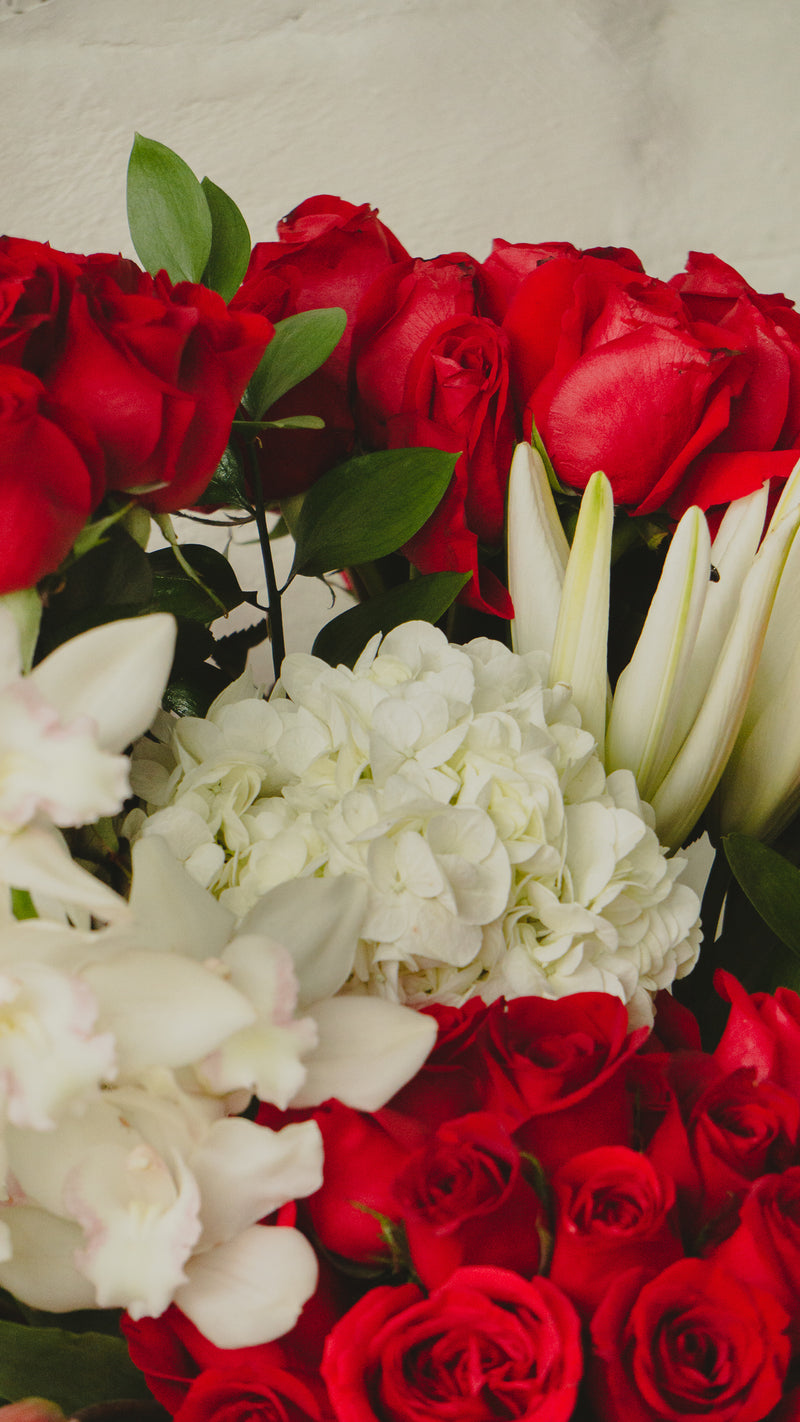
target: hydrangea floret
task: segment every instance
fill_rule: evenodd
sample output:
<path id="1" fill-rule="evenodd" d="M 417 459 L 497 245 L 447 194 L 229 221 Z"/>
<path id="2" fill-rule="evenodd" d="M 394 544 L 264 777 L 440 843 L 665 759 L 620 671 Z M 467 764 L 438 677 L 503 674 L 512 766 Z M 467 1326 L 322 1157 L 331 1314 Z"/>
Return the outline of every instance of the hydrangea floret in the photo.
<path id="1" fill-rule="evenodd" d="M 487 638 L 456 647 L 428 623 L 407 623 L 371 641 L 351 671 L 303 654 L 290 655 L 269 701 L 243 678 L 214 702 L 206 718 L 164 719 L 134 750 L 131 782 L 148 807 L 127 817 L 131 836 L 161 835 L 194 876 L 242 920 L 279 882 L 350 874 L 367 887 L 367 911 L 346 992 L 375 994 L 410 1005 L 529 994 L 557 997 L 577 991 L 609 990 L 628 1004 L 634 1022 L 652 1021 L 651 995 L 692 969 L 700 944 L 697 895 L 682 878 L 683 857 L 666 857 L 629 770 L 607 774 L 565 684 L 548 685 L 549 659 L 545 653 L 517 654 Z"/>

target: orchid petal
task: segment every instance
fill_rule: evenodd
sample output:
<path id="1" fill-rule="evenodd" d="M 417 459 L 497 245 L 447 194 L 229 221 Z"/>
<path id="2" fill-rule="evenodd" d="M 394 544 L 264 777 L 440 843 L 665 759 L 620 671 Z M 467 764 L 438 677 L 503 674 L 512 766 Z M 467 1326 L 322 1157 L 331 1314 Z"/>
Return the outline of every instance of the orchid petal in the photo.
<path id="1" fill-rule="evenodd" d="M 3 882 L 29 890 L 32 894 L 54 899 L 64 904 L 81 907 L 106 923 L 130 917 L 129 904 L 93 875 L 82 869 L 71 857 L 63 842 L 54 834 L 37 826 L 29 825 L 14 834 L 0 837 Z"/>
<path id="2" fill-rule="evenodd" d="M 552 651 L 550 686 L 563 682 L 569 684 L 583 724 L 595 738 L 601 757 L 605 746 L 608 681 L 606 671 L 613 503 L 611 486 L 604 473 L 597 471 L 590 479 L 585 489 L 567 567 Z"/>
<path id="3" fill-rule="evenodd" d="M 81 976 L 93 991 L 99 1005 L 99 1025 L 112 1030 L 117 1048 L 120 1077 L 131 1077 L 151 1066 L 183 1067 L 215 1050 L 230 1034 L 250 1025 L 257 1014 L 246 998 L 218 976 L 187 957 L 136 950 L 87 967 Z"/>
<path id="4" fill-rule="evenodd" d="M 175 857 L 162 836 L 152 835 L 137 840 L 132 847 L 133 884 L 129 901 L 140 940 L 156 951 L 177 952 L 201 961 L 220 954 L 228 940 L 235 923 L 235 917 L 188 873 L 183 863 Z"/>
<path id="5" fill-rule="evenodd" d="M 309 1121 L 286 1126 L 277 1132 L 243 1118 L 229 1117 L 216 1122 L 192 1155 L 191 1168 L 201 1190 L 202 1249 L 228 1241 L 290 1200 L 306 1197 L 319 1189 L 323 1182 L 323 1151 L 321 1133 L 315 1121 Z"/>
<path id="6" fill-rule="evenodd" d="M 650 801 L 668 766 L 677 713 L 709 583 L 710 541 L 706 522 L 700 510 L 692 506 L 683 517 L 674 536 L 646 620 L 631 660 L 618 679 L 608 727 L 606 769 L 628 768 L 633 772 L 643 799 Z"/>
<path id="7" fill-rule="evenodd" d="M 569 549 L 541 457 L 530 444 L 519 444 L 515 450 L 509 474 L 507 523 L 508 535 L 508 568 L 509 588 L 514 608 L 514 619 L 511 624 L 512 647 L 517 652 L 552 651 Z"/>
<path id="8" fill-rule="evenodd" d="M 55 1312 L 97 1307 L 95 1292 L 90 1282 L 76 1270 L 74 1260 L 75 1253 L 83 1243 L 82 1231 L 78 1225 L 32 1205 L 0 1205 L 0 1219 L 3 1241 L 9 1236 L 13 1253 L 5 1256 L 0 1263 L 0 1285 L 29 1307 Z"/>
<path id="9" fill-rule="evenodd" d="M 311 1012 L 320 1032 L 319 1046 L 306 1059 L 307 1076 L 303 1086 L 292 1102 L 293 1107 L 314 1106 L 331 1097 L 357 1110 L 370 1112 L 379 1109 L 419 1070 L 433 1046 L 436 1036 L 436 1023 L 432 1017 L 377 997 L 341 996 L 316 1004 Z"/>
<path id="10" fill-rule="evenodd" d="M 174 1301 L 211 1343 L 220 1348 L 241 1348 L 261 1344 L 281 1336 L 293 1327 L 305 1302 L 311 1297 L 316 1287 L 318 1268 L 313 1248 L 299 1231 L 292 1228 L 253 1225 L 235 1238 L 193 1258 L 187 1266 L 188 1282 L 179 1288 Z"/>
<path id="11" fill-rule="evenodd" d="M 735 618 L 725 642 L 703 705 L 678 755 L 652 799 L 661 841 L 674 847 L 680 844 L 707 804 L 721 776 L 741 726 L 779 582 L 800 521 L 800 508 L 795 509 L 768 532 L 745 580 Z"/>
<path id="12" fill-rule="evenodd" d="M 29 675 L 45 699 L 58 709 L 61 720 L 67 723 L 84 716 L 92 719 L 98 727 L 98 742 L 103 749 L 120 752 L 149 727 L 158 708 L 174 656 L 176 624 L 170 615 L 160 613 L 104 624 L 67 641 L 50 653 Z"/>
<path id="13" fill-rule="evenodd" d="M 367 906 L 367 887 L 361 880 L 350 874 L 328 879 L 302 878 L 282 883 L 265 894 L 240 925 L 242 934 L 264 934 L 286 947 L 291 954 L 299 985 L 298 1006 L 302 1009 L 311 1003 L 334 995 L 347 979 L 352 969 Z"/>

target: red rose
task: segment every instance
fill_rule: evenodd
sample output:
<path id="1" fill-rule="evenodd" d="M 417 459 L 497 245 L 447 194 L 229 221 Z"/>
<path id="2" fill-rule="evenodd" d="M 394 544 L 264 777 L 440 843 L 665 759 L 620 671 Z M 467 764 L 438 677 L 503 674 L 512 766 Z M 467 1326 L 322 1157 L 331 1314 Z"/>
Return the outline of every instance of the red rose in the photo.
<path id="1" fill-rule="evenodd" d="M 278 401 L 270 410 L 270 419 L 310 413 L 324 418 L 325 428 L 320 431 L 264 431 L 259 459 L 265 498 L 271 503 L 309 488 L 325 471 L 350 454 L 356 433 L 348 397 L 351 347 L 355 320 L 361 299 L 374 280 L 392 263 L 407 260 L 407 252 L 366 203 L 358 206 L 336 197 L 316 196 L 304 202 L 278 224 L 278 242 L 256 244 L 245 279 L 230 309 L 261 312 L 275 322 L 298 312 L 335 306 L 343 308 L 348 319 L 342 339 L 323 366 Z"/>
<path id="2" fill-rule="evenodd" d="M 622 253 L 624 260 L 578 253 L 557 255 L 535 267 L 520 284 L 502 324 L 509 338 L 519 399 L 526 408 L 526 434 L 533 418 L 562 483 L 582 490 L 595 470 L 603 469 L 610 479 L 616 501 L 642 514 L 660 508 L 672 496 L 693 462 L 728 426 L 732 394 L 737 393 L 742 379 L 724 332 L 692 319 L 677 292 L 665 283 L 649 277 L 629 263 L 632 254 Z"/>
<path id="3" fill-rule="evenodd" d="M 69 551 L 79 531 L 103 495 L 102 459 L 89 431 L 78 426 L 70 411 L 51 399 L 35 375 L 0 362 L 0 541 L 4 553 L 0 565 L 0 594 L 30 587 L 46 574 L 54 571 Z"/>
<path id="4" fill-rule="evenodd" d="M 332 1415 L 328 1412 L 323 1413 L 315 1395 L 306 1385 L 284 1369 L 267 1365 L 261 1366 L 249 1364 L 234 1368 L 211 1369 L 202 1373 L 192 1385 L 182 1404 L 174 1415 L 177 1422 L 251 1422 L 257 1417 L 260 1422 L 323 1422 Z"/>
<path id="5" fill-rule="evenodd" d="M 448 570 L 472 572 L 474 580 L 463 593 L 467 603 L 504 616 L 513 614 L 507 592 L 488 570 L 479 568 L 479 544 L 500 545 L 503 536 L 505 496 L 516 431 L 509 395 L 507 342 L 500 328 L 483 317 L 458 315 L 436 324 L 417 348 L 407 368 L 400 412 L 387 419 L 387 436 L 390 447 L 428 446 L 461 453 L 450 488 L 434 514 L 403 549 L 420 572 Z"/>
<path id="6" fill-rule="evenodd" d="M 322 1187 L 304 1202 L 304 1208 L 321 1243 L 333 1253 L 355 1261 L 374 1264 L 390 1260 L 390 1250 L 381 1228 L 380 1216 L 390 1220 L 399 1220 L 399 1214 L 393 1191 L 394 1182 L 407 1157 L 407 1152 L 373 1116 L 357 1111 L 333 1101 L 313 1113 L 322 1134 L 324 1146 L 324 1175 Z"/>
<path id="7" fill-rule="evenodd" d="M 759 295 L 736 271 L 714 255 L 691 252 L 684 271 L 668 283 L 679 293 L 692 321 L 708 323 L 724 334 L 726 346 L 737 354 L 729 375 L 733 399 L 725 428 L 694 463 L 679 492 L 678 504 L 681 511 L 694 502 L 705 508 L 747 495 L 771 478 L 785 479 L 794 467 L 800 445 L 800 316 L 794 309 L 794 303 L 781 295 Z"/>
<path id="8" fill-rule="evenodd" d="M 505 492 L 516 433 L 516 418 L 510 403 L 507 341 L 495 323 L 478 314 L 476 306 L 476 264 L 464 253 L 455 253 L 428 261 L 415 260 L 397 264 L 376 280 L 360 305 L 353 346 L 360 424 L 373 444 L 393 448 L 427 446 L 460 453 L 453 480 L 437 510 L 403 550 L 419 571 L 466 570 L 474 575 L 461 600 L 507 618 L 512 611 L 507 591 L 489 571 L 479 566 L 479 544 L 498 544 L 502 539 Z"/>
<path id="9" fill-rule="evenodd" d="M 523 1176 L 519 1153 L 509 1136 L 493 1116 L 482 1112 L 441 1125 L 429 1142 L 410 1158 L 395 1182 L 394 1193 L 403 1218 L 412 1264 L 423 1286 L 432 1290 L 463 1265 L 491 1265 L 512 1269 L 527 1277 L 539 1270 L 540 1250 L 538 1230 L 541 1208 L 536 1192 Z"/>
<path id="10" fill-rule="evenodd" d="M 478 997 L 472 997 L 460 1009 L 440 1004 L 423 1010 L 436 1018 L 438 1029 L 435 1046 L 418 1072 L 391 1101 L 392 1111 L 424 1121 L 430 1130 L 452 1118 L 481 1110 L 485 1101 L 482 1032 L 488 1009 Z M 382 1119 L 383 1113 L 377 1112 L 378 1119 Z"/>
<path id="11" fill-rule="evenodd" d="M 453 1422 L 474 1422 L 505 1417 L 529 1422 L 565 1422 L 572 1417 L 582 1370 L 579 1320 L 567 1298 L 546 1279 L 525 1280 L 513 1272 L 491 1268 L 463 1268 L 427 1297 L 414 1285 L 374 1288 L 334 1327 L 326 1346 L 322 1370 L 338 1422 L 434 1422 L 438 1417 Z"/>
<path id="12" fill-rule="evenodd" d="M 609 1279 L 637 1265 L 658 1270 L 682 1257 L 683 1249 L 673 1220 L 675 1192 L 671 1179 L 660 1177 L 646 1157 L 626 1147 L 603 1147 L 575 1156 L 559 1168 L 552 1181 L 556 1207 L 555 1244 L 548 1277 L 561 1287 L 582 1314 L 591 1314 L 607 1289 Z"/>
<path id="13" fill-rule="evenodd" d="M 163 271 L 154 280 L 129 262 L 100 255 L 85 260 L 82 286 L 74 292 L 67 317 L 63 344 L 41 376 L 50 392 L 92 430 L 104 452 L 108 487 L 141 491 L 156 485 L 143 499 L 150 507 L 163 512 L 190 506 L 204 490 L 227 444 L 231 424 L 246 385 L 273 333 L 266 319 L 246 313 L 231 313 L 217 294 L 186 282 L 172 287 Z"/>
<path id="14" fill-rule="evenodd" d="M 466 253 L 452 253 L 429 260 L 411 259 L 395 264 L 374 281 L 361 302 L 353 340 L 353 356 L 356 382 L 361 405 L 360 418 L 375 445 L 386 445 L 388 421 L 403 410 L 407 374 L 418 349 L 436 327 L 456 317 L 473 317 L 476 313 L 475 283 L 476 263 Z"/>
<path id="15" fill-rule="evenodd" d="M 648 1035 L 647 1027 L 629 1033 L 626 1006 L 615 997 L 601 993 L 579 993 L 556 1001 L 532 997 L 494 1003 L 488 1012 L 486 1033 L 487 1109 L 496 1111 L 523 1150 L 534 1154 L 548 1173 L 573 1155 L 601 1145 L 629 1143 L 632 1127 L 632 1104 L 626 1089 L 626 1070 L 633 1054 Z"/>
<path id="16" fill-rule="evenodd" d="M 740 1222 L 736 1231 L 708 1256 L 747 1285 L 766 1289 L 776 1297 L 792 1319 L 796 1341 L 800 1342 L 800 1201 L 800 1167 L 793 1167 L 778 1175 L 766 1175 L 755 1182 L 741 1207 Z"/>
<path id="17" fill-rule="evenodd" d="M 800 1097 L 800 997 L 788 988 L 778 987 L 774 993 L 748 993 L 730 973 L 720 970 L 715 974 L 714 983 L 719 994 L 732 1005 L 723 1035 L 713 1057 L 725 1072 L 744 1066 L 752 1067 L 758 1080 L 771 1080 Z"/>
<path id="18" fill-rule="evenodd" d="M 0 239 L 0 362 L 23 366 L 38 375 L 62 339 L 66 317 L 73 290 L 81 271 L 79 260 L 51 248 L 47 244 L 5 236 Z"/>
<path id="19" fill-rule="evenodd" d="M 727 1272 L 703 1260 L 679 1260 L 654 1278 L 638 1268 L 614 1279 L 590 1326 L 595 1350 L 589 1392 L 603 1422 L 684 1422 L 688 1417 L 709 1422 L 760 1422 L 780 1400 L 790 1352 L 784 1330 L 789 1319 L 771 1294 L 745 1288 Z"/>
<path id="20" fill-rule="evenodd" d="M 502 322 L 523 279 L 543 263 L 557 256 L 578 257 L 582 253 L 571 243 L 554 241 L 540 244 L 510 243 L 502 239 L 495 239 L 489 256 L 479 269 L 482 294 L 481 306 L 495 321 Z M 583 255 L 608 258 L 641 273 L 645 271 L 635 254 L 628 249 L 614 248 L 592 248 L 584 251 Z"/>
<path id="21" fill-rule="evenodd" d="M 748 1191 L 751 1183 L 761 1175 L 781 1171 L 797 1161 L 800 1105 L 796 1097 L 770 1082 L 757 1082 L 751 1069 L 745 1067 L 723 1076 L 711 1059 L 691 1055 L 683 1062 L 673 1062 L 671 1077 L 678 1090 L 647 1151 L 659 1171 L 674 1177 L 686 1226 L 695 1230 L 716 1220 L 726 1229 L 725 1219 Z"/>
<path id="22" fill-rule="evenodd" d="M 245 280 L 233 304 L 255 309 L 259 282 L 265 274 L 285 282 L 291 294 L 280 316 L 294 312 L 337 306 L 346 310 L 348 321 L 344 336 L 326 365 L 331 377 L 343 386 L 347 383 L 353 326 L 362 297 L 375 279 L 394 263 L 407 261 L 408 254 L 388 228 L 378 220 L 377 210 L 366 204 L 356 205 L 328 194 L 308 198 L 278 223 L 278 242 L 255 244 Z"/>

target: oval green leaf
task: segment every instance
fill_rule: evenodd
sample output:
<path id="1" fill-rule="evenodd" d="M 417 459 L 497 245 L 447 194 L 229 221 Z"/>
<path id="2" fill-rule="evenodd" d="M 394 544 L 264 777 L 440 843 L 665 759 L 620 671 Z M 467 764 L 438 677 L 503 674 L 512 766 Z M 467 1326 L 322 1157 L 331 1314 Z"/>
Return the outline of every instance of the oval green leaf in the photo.
<path id="1" fill-rule="evenodd" d="M 172 282 L 200 282 L 207 264 L 212 244 L 212 218 L 203 188 L 186 163 L 165 145 L 136 134 L 128 165 L 127 206 L 129 227 L 135 249 L 145 268 L 152 273 L 165 269 Z"/>
<path id="2" fill-rule="evenodd" d="M 743 834 L 733 834 L 723 838 L 723 847 L 732 871 L 745 894 L 759 914 L 776 935 L 795 955 L 800 956 L 800 870 L 774 850 L 757 840 Z"/>
<path id="3" fill-rule="evenodd" d="M 204 177 L 201 184 L 211 217 L 212 229 L 211 249 L 202 278 L 203 284 L 218 292 L 226 302 L 230 301 L 238 289 L 245 275 L 250 258 L 251 240 L 247 224 L 240 210 L 231 198 L 208 178 Z"/>
<path id="4" fill-rule="evenodd" d="M 229 561 L 220 551 L 205 545 L 184 544 L 180 546 L 180 554 L 189 568 L 182 567 L 171 548 L 160 549 L 148 555 L 153 574 L 152 606 L 155 610 L 207 624 L 244 602 L 244 595 Z"/>
<path id="5" fill-rule="evenodd" d="M 328 472 L 307 492 L 294 531 L 296 549 L 293 572 L 317 576 L 333 570 L 367 562 L 397 550 L 421 528 L 439 504 L 451 480 L 458 454 L 427 448 L 405 448 L 360 456 Z"/>
<path id="6" fill-rule="evenodd" d="M 352 667 L 372 636 L 378 631 L 384 635 L 395 627 L 407 621 L 422 620 L 434 623 L 445 613 L 459 592 L 470 579 L 470 573 L 441 572 L 421 576 L 371 600 L 348 609 L 323 627 L 314 642 L 313 653 L 333 666 L 343 664 Z"/>
<path id="7" fill-rule="evenodd" d="M 339 307 L 300 312 L 275 324 L 275 334 L 266 349 L 245 393 L 243 402 L 249 414 L 258 420 L 284 394 L 305 379 L 321 366 L 338 344 L 346 325 L 346 313 Z"/>
<path id="8" fill-rule="evenodd" d="M 41 1328 L 0 1320 L 0 1396 L 14 1402 L 29 1396 L 45 1397 L 61 1406 L 68 1415 L 88 1405 L 118 1399 L 153 1400 L 140 1371 L 131 1363 L 126 1345 L 122 1339 L 91 1332 L 73 1333 L 54 1327 Z"/>

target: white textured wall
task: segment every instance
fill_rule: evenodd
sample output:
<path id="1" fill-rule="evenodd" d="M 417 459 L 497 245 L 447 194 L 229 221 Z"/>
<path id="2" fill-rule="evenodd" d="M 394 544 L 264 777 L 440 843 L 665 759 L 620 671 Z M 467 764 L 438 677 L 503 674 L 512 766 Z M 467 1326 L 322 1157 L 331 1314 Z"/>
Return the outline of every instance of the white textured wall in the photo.
<path id="1" fill-rule="evenodd" d="M 405 244 L 420 256 L 461 247 L 482 258 L 495 234 L 514 240 L 570 239 L 579 244 L 618 243 L 636 247 L 649 270 L 665 277 L 680 267 L 687 248 L 716 249 L 763 289 L 781 288 L 800 297 L 800 184 L 798 180 L 800 7 L 791 0 L 0 0 L 1 229 L 74 249 L 127 247 L 123 173 L 134 129 L 161 139 L 231 192 L 245 211 L 255 238 L 270 236 L 275 219 L 315 190 L 374 202 Z"/>
<path id="2" fill-rule="evenodd" d="M 481 259 L 497 234 L 511 240 L 569 239 L 580 245 L 615 243 L 635 247 L 650 272 L 665 277 L 681 268 L 687 249 L 716 250 L 762 290 L 782 290 L 800 300 L 800 111 L 797 70 L 800 53 L 800 6 L 793 0 L 0 0 L 0 231 L 45 240 L 68 250 L 130 250 L 125 215 L 125 168 L 134 130 L 159 139 L 231 193 L 246 214 L 254 240 L 271 237 L 276 219 L 315 191 L 373 203 L 410 251 L 425 256 L 460 248 Z M 287 598 L 291 645 L 307 643 L 326 606 L 325 589 L 306 584 Z M 242 550 L 245 581 L 258 576 L 254 550 Z"/>

